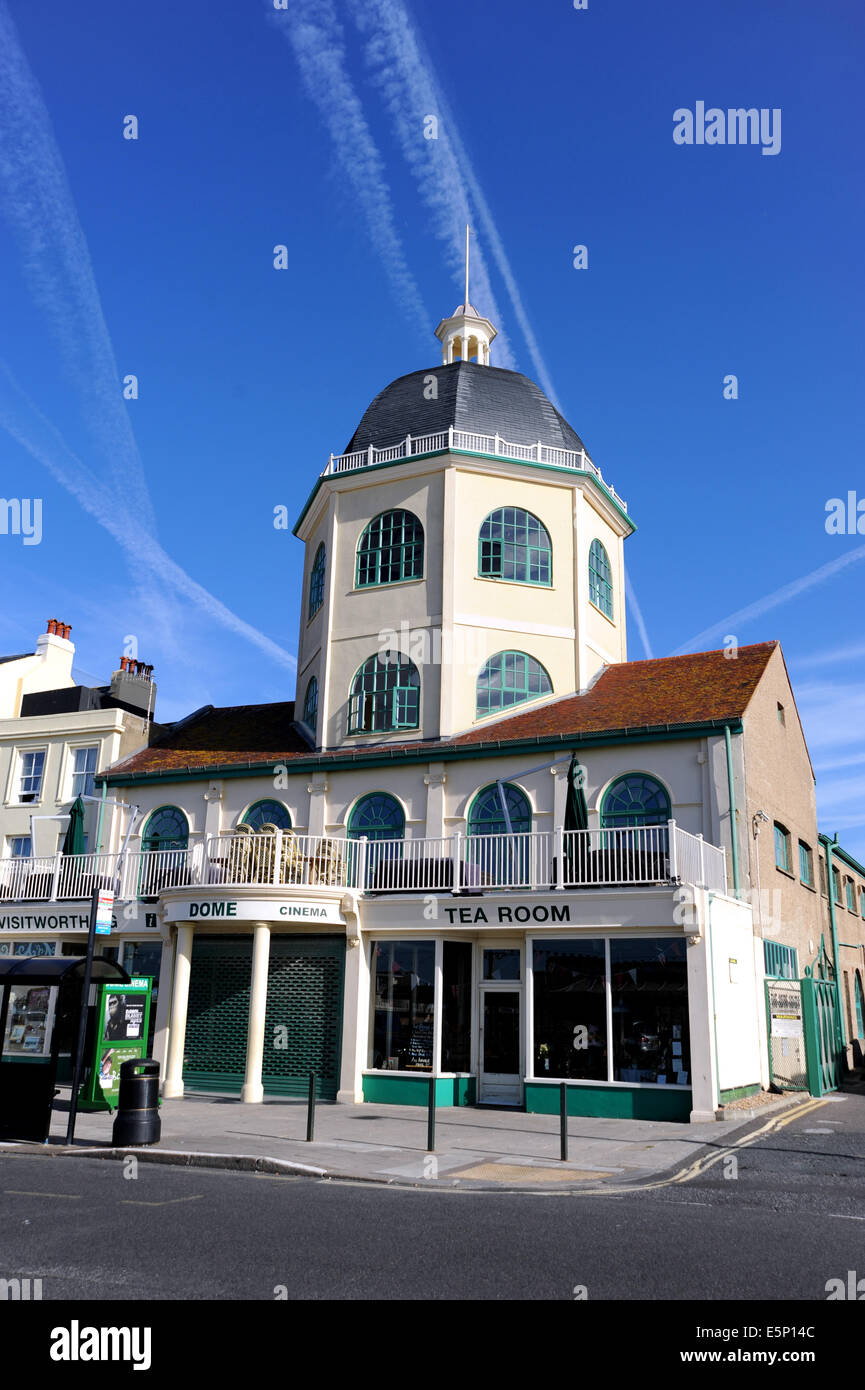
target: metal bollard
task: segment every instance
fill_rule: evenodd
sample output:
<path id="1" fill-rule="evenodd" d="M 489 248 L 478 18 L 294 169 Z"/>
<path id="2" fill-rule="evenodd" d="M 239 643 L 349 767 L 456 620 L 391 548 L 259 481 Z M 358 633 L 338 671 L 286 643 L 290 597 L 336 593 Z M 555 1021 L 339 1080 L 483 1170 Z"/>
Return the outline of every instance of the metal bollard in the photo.
<path id="1" fill-rule="evenodd" d="M 427 1152 L 435 1152 L 435 1121 L 436 1081 L 435 1076 L 431 1074 L 429 1080 L 428 1103 L 428 1122 L 427 1145 Z"/>
<path id="2" fill-rule="evenodd" d="M 315 1089 L 315 1074 L 313 1070 L 309 1074 L 307 1127 L 306 1138 L 307 1142 L 312 1142 L 314 1137 L 315 1109 L 316 1100 Z"/>
<path id="3" fill-rule="evenodd" d="M 126 1147 L 158 1143 L 161 1137 L 161 1122 L 158 1109 L 159 1063 L 149 1057 L 130 1060 L 121 1064 L 117 1112 L 113 1127 L 112 1142 L 115 1147 Z"/>
<path id="4" fill-rule="evenodd" d="M 560 1086 L 560 1123 L 561 1161 L 567 1161 L 568 1157 L 568 1133 L 567 1122 L 568 1118 L 567 1099 L 567 1085 L 563 1082 Z"/>

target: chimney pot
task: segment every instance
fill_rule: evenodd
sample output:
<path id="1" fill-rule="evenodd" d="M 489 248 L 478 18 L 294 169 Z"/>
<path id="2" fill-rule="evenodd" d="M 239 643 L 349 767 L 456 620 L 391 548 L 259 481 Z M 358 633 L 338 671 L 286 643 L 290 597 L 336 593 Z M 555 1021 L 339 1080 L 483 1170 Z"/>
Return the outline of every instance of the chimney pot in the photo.
<path id="1" fill-rule="evenodd" d="M 47 624 L 47 632 L 52 635 L 56 633 L 57 623 L 55 619 L 50 619 Z"/>
<path id="2" fill-rule="evenodd" d="M 124 656 L 120 658 L 120 671 L 126 671 L 128 663 L 128 658 Z"/>

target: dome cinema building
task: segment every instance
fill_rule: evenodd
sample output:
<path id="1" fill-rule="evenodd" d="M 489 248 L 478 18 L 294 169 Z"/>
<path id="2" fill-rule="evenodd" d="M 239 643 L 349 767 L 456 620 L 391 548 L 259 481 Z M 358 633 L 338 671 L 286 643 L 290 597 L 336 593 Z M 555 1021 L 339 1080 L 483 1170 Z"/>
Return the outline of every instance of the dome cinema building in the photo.
<path id="1" fill-rule="evenodd" d="M 531 380 L 489 363 L 495 327 L 466 302 L 438 326 L 442 365 L 394 380 L 372 401 L 342 454 L 331 456 L 304 505 L 294 532 L 305 548 L 296 701 L 198 710 L 104 776 L 116 810 L 113 849 L 122 854 L 123 920 L 147 922 L 163 943 L 155 1042 L 167 1098 L 207 1089 L 251 1101 L 304 1094 L 311 1069 L 324 1099 L 425 1105 L 432 1075 L 439 1106 L 495 1104 L 552 1112 L 567 1081 L 571 1114 L 706 1121 L 730 1099 L 768 1084 L 763 939 L 771 925 L 751 908 L 757 849 L 770 855 L 761 872 L 778 897 L 772 945 L 805 959 L 820 909 L 793 874 L 772 881 L 771 836 L 750 833 L 757 808 L 816 848 L 814 781 L 781 651 L 776 642 L 653 661 L 626 660 L 624 543 L 634 528 L 625 503 L 590 458 L 581 439 Z"/>

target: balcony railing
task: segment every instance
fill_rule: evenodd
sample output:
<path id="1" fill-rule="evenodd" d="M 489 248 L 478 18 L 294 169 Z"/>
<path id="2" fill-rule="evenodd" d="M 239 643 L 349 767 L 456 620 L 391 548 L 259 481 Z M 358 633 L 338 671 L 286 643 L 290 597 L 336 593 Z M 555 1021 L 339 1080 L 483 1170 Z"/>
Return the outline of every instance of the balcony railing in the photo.
<path id="1" fill-rule="evenodd" d="M 377 840 L 296 835 L 292 832 L 213 834 L 188 849 L 0 860 L 0 901 L 60 901 L 89 898 L 94 888 L 114 889 L 119 900 L 154 900 L 169 888 L 262 886 L 347 889 L 373 894 L 424 892 L 473 894 L 503 890 L 576 891 L 594 888 L 687 884 L 722 893 L 727 892 L 725 852 L 669 822 L 661 826 L 626 828 Z"/>
<path id="2" fill-rule="evenodd" d="M 583 450 L 574 451 L 546 445 L 539 441 L 529 445 L 510 443 L 497 434 L 487 434 L 463 431 L 450 426 L 446 431 L 420 436 L 409 436 L 398 444 L 380 449 L 370 446 L 366 449 L 340 455 L 331 455 L 320 477 L 326 477 L 422 455 L 453 450 L 489 455 L 499 458 L 538 463 L 561 468 L 572 469 L 591 474 L 619 504 L 627 512 L 627 505 L 610 484 L 606 483 L 600 470 Z"/>

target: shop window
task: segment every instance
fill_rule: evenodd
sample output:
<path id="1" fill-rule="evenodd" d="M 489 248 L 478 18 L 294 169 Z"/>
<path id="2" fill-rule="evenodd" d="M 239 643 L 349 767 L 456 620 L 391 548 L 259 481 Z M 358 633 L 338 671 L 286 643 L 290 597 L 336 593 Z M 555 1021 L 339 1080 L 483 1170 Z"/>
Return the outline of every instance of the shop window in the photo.
<path id="1" fill-rule="evenodd" d="M 98 751 L 97 747 L 74 749 L 74 755 L 71 794 L 73 799 L 79 796 L 92 796 L 94 792 L 94 780 L 97 764 Z"/>
<path id="2" fill-rule="evenodd" d="M 424 533 L 420 520 L 411 512 L 399 509 L 386 512 L 374 518 L 363 531 L 358 545 L 356 575 L 356 587 L 379 586 L 423 577 Z"/>
<path id="3" fill-rule="evenodd" d="M 323 602 L 324 592 L 326 561 L 326 552 L 323 542 L 317 549 L 310 574 L 309 591 L 308 619 L 312 619 L 321 607 Z"/>
<path id="4" fill-rule="evenodd" d="M 303 720 L 315 735 L 317 724 L 318 694 L 318 682 L 316 676 L 312 676 L 307 684 L 303 712 Z"/>
<path id="5" fill-rule="evenodd" d="M 517 507 L 502 507 L 492 512 L 481 525 L 479 537 L 478 573 L 480 577 L 505 579 L 516 582 L 546 586 L 551 586 L 552 548 L 549 534 L 540 520 L 531 513 Z"/>
<path id="6" fill-rule="evenodd" d="M 31 750 L 21 753 L 20 767 L 19 802 L 24 803 L 32 803 L 40 801 L 45 761 L 45 750 Z"/>
<path id="7" fill-rule="evenodd" d="M 791 871 L 790 838 L 789 832 L 780 824 L 774 823 L 775 864 L 778 868 L 789 873 Z"/>
<path id="8" fill-rule="evenodd" d="M 265 825 L 275 825 L 281 830 L 290 830 L 292 825 L 291 817 L 287 808 L 280 802 L 270 799 L 265 799 L 255 803 L 244 813 L 241 823 L 250 826 L 258 832 Z"/>
<path id="9" fill-rule="evenodd" d="M 591 544 L 589 555 L 589 595 L 591 603 L 609 618 L 613 620 L 613 602 L 612 573 L 607 551 L 598 539 L 594 539 Z"/>
<path id="10" fill-rule="evenodd" d="M 613 1076 L 618 1081 L 685 1085 L 691 1083 L 690 1064 L 686 946 L 681 938 L 653 938 L 649 939 L 614 939 L 610 941 L 610 962 L 613 1028 Z"/>
<path id="11" fill-rule="evenodd" d="M 372 943 L 373 1003 L 373 1030 L 370 1066 L 377 1069 L 430 1072 L 433 1065 L 433 1024 L 435 947 L 432 941 L 380 941 Z"/>
<path id="12" fill-rule="evenodd" d="M 444 1072 L 468 1072 L 470 1068 L 471 1034 L 472 964 L 473 949 L 471 943 L 444 941 L 443 948 L 442 1050 L 441 1066 Z"/>
<path id="13" fill-rule="evenodd" d="M 805 843 L 800 841 L 799 844 L 799 859 L 800 879 L 802 883 L 808 886 L 813 886 L 813 858 L 811 849 Z"/>
<path id="14" fill-rule="evenodd" d="M 419 727 L 419 715 L 420 677 L 416 667 L 407 657 L 396 651 L 386 651 L 372 656 L 359 668 L 352 682 L 349 705 L 348 732 L 385 732 Z"/>
<path id="15" fill-rule="evenodd" d="M 487 660 L 478 675 L 476 689 L 476 718 L 482 718 L 528 700 L 551 694 L 553 689 L 551 680 L 545 668 L 536 660 L 526 653 L 518 651 L 506 651 L 498 653 Z"/>
<path id="16" fill-rule="evenodd" d="M 535 940 L 533 950 L 534 1054 L 534 1073 L 537 1077 L 555 1079 L 608 1080 L 605 944 L 603 939 L 577 939 Z"/>

